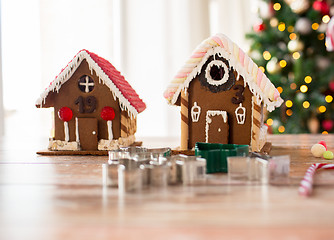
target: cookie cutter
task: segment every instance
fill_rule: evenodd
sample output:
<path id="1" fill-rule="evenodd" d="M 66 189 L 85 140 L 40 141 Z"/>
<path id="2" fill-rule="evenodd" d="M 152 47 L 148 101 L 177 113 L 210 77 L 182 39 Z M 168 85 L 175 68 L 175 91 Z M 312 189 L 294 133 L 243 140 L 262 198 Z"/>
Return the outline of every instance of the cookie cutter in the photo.
<path id="1" fill-rule="evenodd" d="M 143 188 L 142 177 L 144 167 L 143 165 L 132 159 L 121 159 L 119 160 L 118 171 L 118 189 L 122 192 L 126 192 L 139 191 Z"/>
<path id="2" fill-rule="evenodd" d="M 194 156 L 187 156 L 182 154 L 173 156 L 168 159 L 169 171 L 168 178 L 168 182 L 170 185 L 179 184 L 190 185 L 197 184 L 201 184 L 206 182 L 206 159 Z"/>
<path id="3" fill-rule="evenodd" d="M 270 159 L 268 164 L 269 172 L 269 183 L 272 184 L 285 184 L 289 183 L 290 163 L 290 156 L 288 155 L 283 155 L 279 156 L 274 156 Z"/>
<path id="4" fill-rule="evenodd" d="M 171 148 L 165 148 L 149 149 L 135 147 L 137 148 L 126 148 L 110 151 L 109 154 L 108 164 L 103 164 L 103 184 L 110 187 L 118 187 L 122 191 L 128 192 L 135 191 L 139 191 L 150 186 L 165 187 L 168 185 L 182 184 L 196 184 L 206 182 L 206 160 L 203 158 L 193 156 L 179 155 L 171 156 Z"/>
<path id="5" fill-rule="evenodd" d="M 205 143 L 197 142 L 195 145 L 195 156 L 201 156 L 207 160 L 207 165 L 206 169 L 207 173 L 225 172 L 224 173 L 228 172 L 227 159 L 228 156 L 249 156 L 249 145 L 228 144 L 210 143 Z"/>
<path id="6" fill-rule="evenodd" d="M 182 184 L 187 185 L 202 184 L 206 182 L 206 174 L 207 170 L 206 169 L 207 163 L 206 159 L 200 157 L 192 156 L 187 156 L 183 162 L 182 171 Z"/>

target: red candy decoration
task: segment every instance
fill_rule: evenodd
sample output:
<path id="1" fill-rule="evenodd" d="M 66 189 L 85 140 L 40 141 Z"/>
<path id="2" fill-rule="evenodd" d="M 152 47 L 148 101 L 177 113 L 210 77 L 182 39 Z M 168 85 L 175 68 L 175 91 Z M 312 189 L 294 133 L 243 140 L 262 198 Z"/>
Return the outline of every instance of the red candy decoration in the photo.
<path id="1" fill-rule="evenodd" d="M 108 106 L 104 106 L 106 107 L 102 108 L 101 113 L 100 115 L 102 116 L 100 117 L 106 121 L 110 121 L 114 119 L 115 117 L 115 112 L 113 108 Z"/>
<path id="2" fill-rule="evenodd" d="M 67 122 L 71 120 L 73 116 L 73 113 L 71 109 L 67 107 L 63 107 L 58 111 L 58 115 L 61 120 Z"/>
<path id="3" fill-rule="evenodd" d="M 327 152 L 327 146 L 325 141 L 321 141 L 317 144 L 320 144 L 324 146 Z"/>
<path id="4" fill-rule="evenodd" d="M 328 3 L 325 1 L 315 1 L 312 6 L 314 10 L 321 12 L 322 15 L 328 15 L 330 10 Z"/>

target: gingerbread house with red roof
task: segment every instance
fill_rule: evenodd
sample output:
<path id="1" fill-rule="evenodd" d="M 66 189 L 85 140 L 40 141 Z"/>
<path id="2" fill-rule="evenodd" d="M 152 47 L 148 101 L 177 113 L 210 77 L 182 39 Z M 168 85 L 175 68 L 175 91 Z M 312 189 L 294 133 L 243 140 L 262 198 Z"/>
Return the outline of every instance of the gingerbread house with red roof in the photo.
<path id="1" fill-rule="evenodd" d="M 136 124 L 137 114 L 143 111 L 146 107 L 145 103 L 141 100 L 135 91 L 120 73 L 110 62 L 99 56 L 86 50 L 81 50 L 75 56 L 53 81 L 50 84 L 41 95 L 35 105 L 40 108 L 54 107 L 54 136 L 50 139 L 49 146 L 49 150 L 67 150 L 82 151 L 109 150 L 131 145 L 135 140 Z"/>
<path id="2" fill-rule="evenodd" d="M 267 128 L 264 124 L 264 108 L 271 111 L 280 106 L 283 101 L 278 91 L 272 83 L 255 63 L 234 43 L 229 38 L 222 34 L 218 34 L 203 41 L 195 50 L 192 55 L 171 82 L 164 94 L 169 104 L 174 105 L 181 106 L 181 150 L 193 149 L 196 142 L 244 144 L 251 145 L 252 151 L 260 151 L 266 141 L 266 136 Z"/>

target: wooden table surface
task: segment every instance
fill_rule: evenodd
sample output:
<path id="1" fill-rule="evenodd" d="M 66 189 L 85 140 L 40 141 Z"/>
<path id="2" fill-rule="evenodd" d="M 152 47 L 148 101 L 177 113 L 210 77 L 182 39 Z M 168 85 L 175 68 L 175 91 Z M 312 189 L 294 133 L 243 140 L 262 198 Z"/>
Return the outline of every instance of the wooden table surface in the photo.
<path id="1" fill-rule="evenodd" d="M 290 184 L 282 185 L 236 184 L 228 184 L 226 174 L 217 174 L 208 176 L 215 181 L 201 186 L 171 186 L 166 189 L 153 188 L 137 193 L 119 194 L 118 189 L 102 187 L 102 164 L 107 162 L 107 157 L 99 156 L 39 156 L 34 153 L 47 145 L 45 140 L 3 138 L 0 143 L 0 239 L 156 239 L 311 239 L 334 239 L 334 171 L 328 170 L 318 174 L 313 196 L 309 198 L 304 198 L 298 195 L 298 185 L 308 167 L 315 162 L 334 162 L 312 157 L 309 147 L 321 140 L 325 140 L 333 152 L 334 135 L 273 135 L 268 138 L 273 144 L 271 155 L 280 155 L 289 154 L 291 158 Z M 143 138 L 143 145 L 147 147 L 176 147 L 179 139 Z"/>

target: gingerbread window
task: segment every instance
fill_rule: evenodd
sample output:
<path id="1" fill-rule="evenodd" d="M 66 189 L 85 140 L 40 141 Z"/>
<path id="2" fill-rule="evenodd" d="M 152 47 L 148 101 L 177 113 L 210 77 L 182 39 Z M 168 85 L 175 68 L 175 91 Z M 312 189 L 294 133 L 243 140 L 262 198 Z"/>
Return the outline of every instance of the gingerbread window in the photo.
<path id="1" fill-rule="evenodd" d="M 94 84 L 95 85 L 93 80 L 90 76 L 86 75 L 82 75 L 78 81 L 78 86 L 81 91 L 87 93 L 91 92 L 94 88 Z"/>
<path id="2" fill-rule="evenodd" d="M 205 75 L 207 80 L 209 84 L 214 85 L 216 86 L 221 85 L 227 82 L 229 76 L 228 71 L 228 69 L 226 65 L 223 61 L 219 60 L 213 60 L 207 65 L 206 70 L 206 74 Z"/>
<path id="3" fill-rule="evenodd" d="M 217 54 L 217 55 L 209 57 L 205 64 L 203 65 L 201 73 L 199 75 L 199 80 L 202 86 L 204 86 L 212 92 L 216 92 L 225 91 L 229 90 L 235 83 L 236 79 L 233 73 L 233 68 L 230 68 L 228 61 L 222 57 Z"/>

